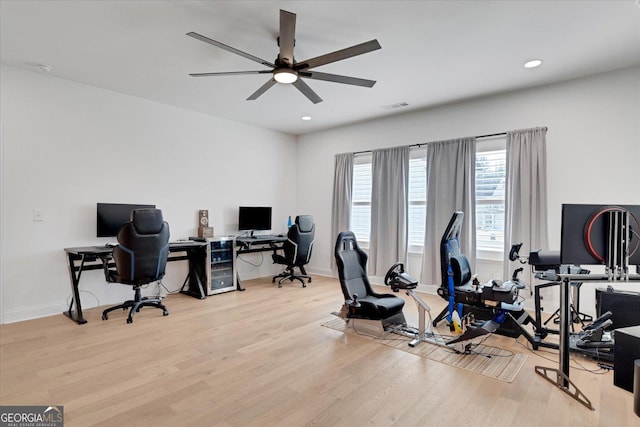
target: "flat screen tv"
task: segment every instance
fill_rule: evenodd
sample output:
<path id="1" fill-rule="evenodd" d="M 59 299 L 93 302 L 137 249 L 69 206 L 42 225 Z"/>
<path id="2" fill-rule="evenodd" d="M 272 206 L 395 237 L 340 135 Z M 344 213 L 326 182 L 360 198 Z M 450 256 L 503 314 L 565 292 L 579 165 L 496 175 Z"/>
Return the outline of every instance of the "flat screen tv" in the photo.
<path id="1" fill-rule="evenodd" d="M 97 237 L 112 237 L 116 236 L 121 227 L 127 222 L 130 221 L 131 212 L 135 209 L 150 208 L 155 208 L 155 205 L 141 204 L 127 204 L 105 203 L 97 203 L 97 220 L 96 233 Z"/>
<path id="2" fill-rule="evenodd" d="M 608 213 L 613 211 L 622 212 L 629 212 L 629 222 L 628 226 L 630 238 L 627 243 L 629 259 L 629 265 L 640 265 L 640 205 L 602 205 L 580 204 L 563 204 L 562 209 L 561 241 L 560 260 L 562 264 L 589 265 L 596 265 L 605 264 L 608 254 L 609 232 L 610 226 Z"/>
<path id="3" fill-rule="evenodd" d="M 271 230 L 272 214 L 272 207 L 257 207 L 239 206 L 238 225 L 238 230 Z"/>

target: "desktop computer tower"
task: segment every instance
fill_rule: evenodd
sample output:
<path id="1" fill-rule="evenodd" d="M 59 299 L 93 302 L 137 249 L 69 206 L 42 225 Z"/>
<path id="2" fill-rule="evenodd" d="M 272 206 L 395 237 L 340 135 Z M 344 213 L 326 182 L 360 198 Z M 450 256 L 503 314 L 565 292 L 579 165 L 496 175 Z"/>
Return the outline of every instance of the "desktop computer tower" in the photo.
<path id="1" fill-rule="evenodd" d="M 606 330 L 611 330 L 633 326 L 640 325 L 640 292 L 617 290 L 610 288 L 596 288 L 595 295 L 596 312 L 598 317 L 610 310 L 612 314 L 611 318 L 613 325 Z"/>
<path id="2" fill-rule="evenodd" d="M 614 346 L 614 385 L 633 393 L 634 373 L 634 361 L 640 358 L 640 325 L 631 327 L 616 329 L 614 336 L 615 341 Z"/>

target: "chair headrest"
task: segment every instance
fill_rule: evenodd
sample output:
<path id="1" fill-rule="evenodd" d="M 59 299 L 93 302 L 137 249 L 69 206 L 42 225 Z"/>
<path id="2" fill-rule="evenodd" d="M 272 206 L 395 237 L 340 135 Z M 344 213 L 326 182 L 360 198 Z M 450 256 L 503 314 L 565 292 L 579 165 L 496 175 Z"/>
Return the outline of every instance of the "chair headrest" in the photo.
<path id="1" fill-rule="evenodd" d="M 471 270 L 468 259 L 465 255 L 460 254 L 451 257 L 450 261 L 453 272 L 455 286 L 461 286 L 467 283 L 471 278 Z"/>
<path id="2" fill-rule="evenodd" d="M 295 222 L 298 226 L 299 231 L 304 233 L 312 231 L 314 223 L 313 224 L 313 219 L 312 215 L 300 215 L 296 217 Z"/>
<path id="3" fill-rule="evenodd" d="M 139 234 L 156 234 L 160 232 L 164 223 L 161 209 L 152 209 L 136 209 L 131 212 L 131 220 L 133 225 Z"/>

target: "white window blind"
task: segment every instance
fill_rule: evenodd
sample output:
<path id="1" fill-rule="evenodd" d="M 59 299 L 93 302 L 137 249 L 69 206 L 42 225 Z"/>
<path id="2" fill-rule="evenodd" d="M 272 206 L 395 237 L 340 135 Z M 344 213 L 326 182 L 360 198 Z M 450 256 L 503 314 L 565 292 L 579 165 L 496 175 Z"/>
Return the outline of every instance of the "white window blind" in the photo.
<path id="1" fill-rule="evenodd" d="M 409 165 L 409 183 L 408 194 L 409 198 L 408 213 L 408 242 L 410 249 L 421 251 L 424 244 L 425 225 L 426 215 L 426 158 L 424 150 L 412 150 L 412 154 Z M 411 248 L 416 246 L 420 248 Z"/>
<path id="2" fill-rule="evenodd" d="M 370 234 L 371 206 L 372 172 L 372 167 L 371 156 L 363 156 L 356 159 L 354 163 L 353 174 L 352 204 L 350 229 L 353 231 L 359 243 L 368 242 Z"/>
<path id="3" fill-rule="evenodd" d="M 478 250 L 502 251 L 504 239 L 506 160 L 506 149 L 476 152 L 476 246 Z"/>

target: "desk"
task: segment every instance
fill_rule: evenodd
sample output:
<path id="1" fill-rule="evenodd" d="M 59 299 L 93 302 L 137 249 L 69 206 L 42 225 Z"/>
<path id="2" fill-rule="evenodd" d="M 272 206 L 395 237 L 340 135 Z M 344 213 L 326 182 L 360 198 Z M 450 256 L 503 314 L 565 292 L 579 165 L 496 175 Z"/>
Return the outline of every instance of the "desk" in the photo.
<path id="1" fill-rule="evenodd" d="M 588 275 L 561 274 L 557 275 L 560 285 L 560 316 L 559 333 L 560 337 L 559 348 L 559 368 L 555 369 L 539 366 L 534 367 L 536 373 L 565 392 L 570 395 L 576 400 L 591 410 L 595 410 L 590 401 L 571 381 L 569 377 L 570 364 L 569 349 L 570 309 L 569 297 L 570 283 L 572 281 L 616 282 L 625 281 L 640 281 L 640 274 L 630 274 L 625 278 L 617 276 L 612 278 L 606 274 L 590 274 Z"/>
<path id="2" fill-rule="evenodd" d="M 283 243 L 287 240 L 287 236 L 265 235 L 266 236 L 254 237 L 237 237 L 235 240 L 236 244 L 234 245 L 235 259 L 238 255 L 259 252 L 268 252 L 275 251 L 283 247 Z M 238 291 L 243 291 L 246 289 L 242 287 L 239 273 L 236 273 L 236 287 Z"/>
<path id="3" fill-rule="evenodd" d="M 88 270 L 102 270 L 104 267 L 104 262 L 111 254 L 114 248 L 107 246 L 88 246 L 84 247 L 72 247 L 64 249 L 67 255 L 72 294 L 71 302 L 68 310 L 63 313 L 78 324 L 84 324 L 88 322 L 83 316 L 79 291 L 79 284 L 82 272 Z M 204 257 L 201 253 L 202 249 L 206 247 L 206 243 L 202 242 L 188 241 L 182 242 L 169 242 L 169 254 L 168 261 L 172 261 L 189 260 L 190 264 L 189 273 L 185 281 L 192 280 L 196 281 L 204 292 L 206 280 L 202 275 L 203 269 L 196 269 L 191 267 L 195 260 L 194 256 L 201 257 L 204 263 Z M 76 310 L 72 310 L 75 302 Z M 171 256 L 177 253 L 180 255 Z"/>

